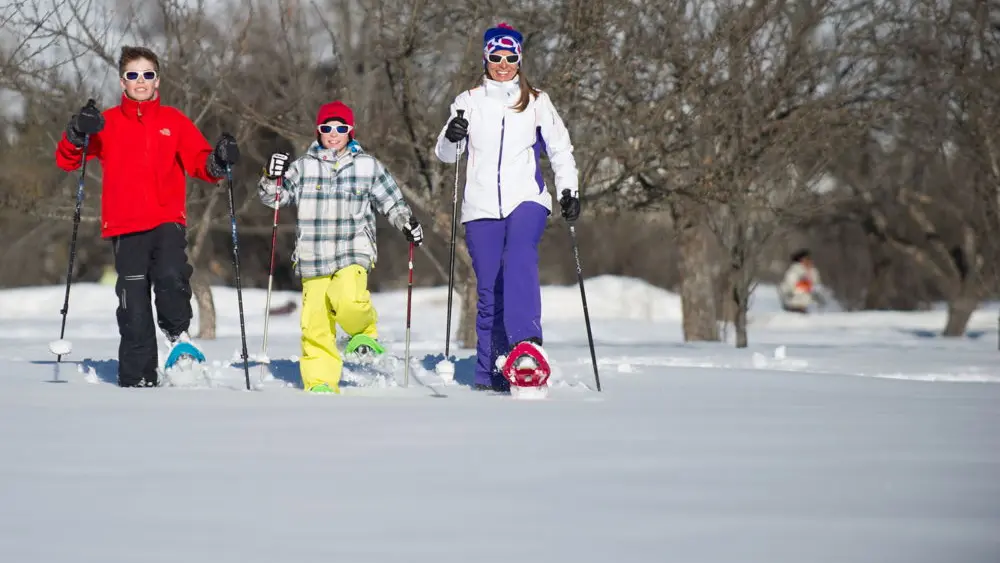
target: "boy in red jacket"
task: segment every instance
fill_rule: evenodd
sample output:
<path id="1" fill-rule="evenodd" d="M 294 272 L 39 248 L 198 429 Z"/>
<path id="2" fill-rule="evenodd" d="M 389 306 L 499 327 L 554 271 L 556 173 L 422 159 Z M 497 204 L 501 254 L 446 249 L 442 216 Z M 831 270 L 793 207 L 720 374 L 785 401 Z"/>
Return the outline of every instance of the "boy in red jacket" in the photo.
<path id="1" fill-rule="evenodd" d="M 177 109 L 161 104 L 159 93 L 159 58 L 147 48 L 123 47 L 119 61 L 122 92 L 121 104 L 101 113 L 93 105 L 84 108 L 70 120 L 56 150 L 56 165 L 69 172 L 80 168 L 85 131 L 97 131 L 89 136 L 86 158 L 99 158 L 103 173 L 101 215 L 102 238 L 111 239 L 117 275 L 116 292 L 119 302 L 116 314 L 120 335 L 118 384 L 123 387 L 158 386 L 158 356 L 151 293 L 155 293 L 156 323 L 166 335 L 171 350 L 182 341 L 198 360 L 204 358 L 186 334 L 192 317 L 190 279 L 193 269 L 186 257 L 186 175 L 214 184 L 226 176 L 226 166 L 236 164 L 239 154 L 234 137 L 224 134 L 213 148 L 192 121 Z"/>

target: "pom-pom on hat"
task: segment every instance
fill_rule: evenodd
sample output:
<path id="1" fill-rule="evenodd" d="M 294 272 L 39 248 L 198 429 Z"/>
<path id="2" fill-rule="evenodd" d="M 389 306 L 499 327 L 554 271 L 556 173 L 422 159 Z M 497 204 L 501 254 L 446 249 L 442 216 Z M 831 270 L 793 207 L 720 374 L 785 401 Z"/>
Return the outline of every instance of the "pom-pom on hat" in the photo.
<path id="1" fill-rule="evenodd" d="M 342 102 L 338 100 L 322 105 L 317 114 L 316 126 L 322 124 L 333 119 L 339 120 L 352 127 L 349 137 L 354 140 L 354 114 L 351 108 Z"/>
<path id="2" fill-rule="evenodd" d="M 495 27 L 486 30 L 484 34 L 484 58 L 495 51 L 502 50 L 508 50 L 520 55 L 522 54 L 523 35 L 505 22 L 501 22 Z"/>

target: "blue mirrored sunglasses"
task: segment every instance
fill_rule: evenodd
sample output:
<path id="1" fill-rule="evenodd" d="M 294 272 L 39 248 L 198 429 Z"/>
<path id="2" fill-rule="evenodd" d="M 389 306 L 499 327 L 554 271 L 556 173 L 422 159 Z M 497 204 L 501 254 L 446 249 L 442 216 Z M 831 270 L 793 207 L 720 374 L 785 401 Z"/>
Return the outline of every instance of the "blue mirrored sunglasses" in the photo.
<path id="1" fill-rule="evenodd" d="M 331 125 L 329 124 L 322 124 L 317 126 L 317 130 L 321 133 L 328 134 L 334 131 L 340 134 L 346 134 L 350 132 L 353 128 L 352 126 L 344 124 Z"/>
<path id="2" fill-rule="evenodd" d="M 157 76 L 157 72 L 154 70 L 148 70 L 143 72 L 133 71 L 127 71 L 122 75 L 125 80 L 130 81 L 134 81 L 138 79 L 140 74 L 144 80 L 149 81 L 155 80 Z"/>

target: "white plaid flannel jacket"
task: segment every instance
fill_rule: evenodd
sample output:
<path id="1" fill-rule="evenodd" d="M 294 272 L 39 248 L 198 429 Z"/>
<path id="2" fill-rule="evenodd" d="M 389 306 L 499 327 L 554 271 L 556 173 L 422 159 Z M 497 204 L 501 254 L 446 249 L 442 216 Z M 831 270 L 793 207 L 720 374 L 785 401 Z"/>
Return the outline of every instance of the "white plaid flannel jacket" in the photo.
<path id="1" fill-rule="evenodd" d="M 294 262 L 296 271 L 302 278 L 333 275 L 336 271 L 355 264 L 371 270 L 377 260 L 375 209 L 385 215 L 392 225 L 402 230 L 412 213 L 394 179 L 379 160 L 363 151 L 358 143 L 352 143 L 349 150 L 340 156 L 314 142 L 303 156 L 294 161 L 286 171 L 280 189 L 275 179 L 262 177 L 258 185 L 258 194 L 262 202 L 273 209 L 276 204 L 281 206 L 296 205 L 298 209 Z"/>

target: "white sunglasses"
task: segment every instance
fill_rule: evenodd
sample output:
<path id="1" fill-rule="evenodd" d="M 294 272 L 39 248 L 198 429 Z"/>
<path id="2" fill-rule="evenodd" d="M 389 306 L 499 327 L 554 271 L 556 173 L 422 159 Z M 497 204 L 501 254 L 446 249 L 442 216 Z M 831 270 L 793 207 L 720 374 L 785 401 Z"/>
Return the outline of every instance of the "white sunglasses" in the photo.
<path id="1" fill-rule="evenodd" d="M 520 59 L 520 55 L 516 54 L 503 55 L 495 54 L 496 53 L 487 55 L 487 60 L 492 63 L 497 64 L 501 63 L 501 61 L 506 60 L 507 63 L 513 65 L 518 63 Z"/>
<path id="2" fill-rule="evenodd" d="M 321 133 L 328 134 L 334 131 L 340 134 L 346 134 L 350 132 L 353 128 L 352 126 L 345 124 L 332 125 L 326 124 L 322 124 L 317 126 L 317 130 Z"/>
<path id="3" fill-rule="evenodd" d="M 127 71 L 122 74 L 123 78 L 128 81 L 137 81 L 141 74 L 143 79 L 147 81 L 151 81 L 155 80 L 157 76 L 157 72 L 154 70 L 149 70 L 140 72 L 136 71 Z"/>

